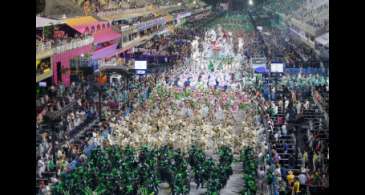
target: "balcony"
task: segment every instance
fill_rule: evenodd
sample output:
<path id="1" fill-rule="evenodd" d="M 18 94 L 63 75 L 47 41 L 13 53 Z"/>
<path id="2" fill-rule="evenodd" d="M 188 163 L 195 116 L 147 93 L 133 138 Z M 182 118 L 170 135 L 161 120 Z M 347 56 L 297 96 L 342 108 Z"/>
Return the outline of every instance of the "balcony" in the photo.
<path id="1" fill-rule="evenodd" d="M 158 25 L 162 25 L 166 24 L 166 19 L 164 17 L 160 17 L 160 18 L 151 19 L 151 20 L 140 23 L 133 24 L 132 27 L 133 28 L 138 29 L 140 31 L 146 30 L 147 29 Z"/>
<path id="2" fill-rule="evenodd" d="M 152 33 L 152 34 L 141 37 L 138 37 L 133 40 L 123 43 L 123 49 L 124 51 L 130 48 L 136 47 L 153 38 L 154 36 L 159 34 L 161 32 L 154 32 L 156 33 Z"/>
<path id="3" fill-rule="evenodd" d="M 58 53 L 62 53 L 66 51 L 81 47 L 88 45 L 93 43 L 94 40 L 93 37 L 90 36 L 83 39 L 75 39 L 71 40 L 71 42 L 60 45 L 53 48 L 53 52 L 56 54 Z"/>
<path id="4" fill-rule="evenodd" d="M 53 54 L 52 46 L 50 42 L 49 42 L 45 44 L 39 43 L 37 43 L 36 50 L 36 59 L 42 59 L 52 56 Z"/>
<path id="5" fill-rule="evenodd" d="M 130 9 L 124 10 L 126 9 L 121 9 L 113 11 L 101 12 L 97 14 L 97 16 L 103 19 L 111 21 L 112 20 L 116 20 L 130 18 L 142 16 L 147 15 L 151 13 L 147 8 L 139 8 L 135 9 Z"/>
<path id="6" fill-rule="evenodd" d="M 55 43 L 50 42 L 44 43 L 37 42 L 36 55 L 36 59 L 42 59 L 48 57 L 50 57 L 54 54 L 65 52 L 65 51 L 81 47 L 85 46 L 92 43 L 93 41 L 93 37 L 89 36 L 82 39 L 73 39 L 69 42 Z"/>

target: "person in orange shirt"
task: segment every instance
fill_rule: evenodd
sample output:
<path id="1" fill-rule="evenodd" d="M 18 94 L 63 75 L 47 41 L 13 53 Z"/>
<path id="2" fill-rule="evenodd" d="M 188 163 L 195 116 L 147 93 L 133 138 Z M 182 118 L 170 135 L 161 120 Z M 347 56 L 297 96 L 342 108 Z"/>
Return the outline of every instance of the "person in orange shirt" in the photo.
<path id="1" fill-rule="evenodd" d="M 294 181 L 295 176 L 294 175 L 292 171 L 289 171 L 287 176 L 287 180 L 289 185 L 292 186 L 292 185 Z"/>

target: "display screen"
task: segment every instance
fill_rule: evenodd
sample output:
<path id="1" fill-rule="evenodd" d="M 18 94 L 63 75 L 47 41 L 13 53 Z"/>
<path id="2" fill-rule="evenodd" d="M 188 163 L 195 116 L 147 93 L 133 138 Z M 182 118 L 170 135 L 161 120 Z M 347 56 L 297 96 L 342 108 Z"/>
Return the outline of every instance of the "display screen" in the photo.
<path id="1" fill-rule="evenodd" d="M 45 82 L 39 82 L 39 87 L 47 87 L 47 83 Z"/>
<path id="2" fill-rule="evenodd" d="M 284 72 L 284 64 L 282 63 L 272 63 L 271 66 L 271 72 L 276 72 L 280 73 Z"/>
<path id="3" fill-rule="evenodd" d="M 146 70 L 147 68 L 147 61 L 135 61 L 135 69 L 140 70 Z"/>

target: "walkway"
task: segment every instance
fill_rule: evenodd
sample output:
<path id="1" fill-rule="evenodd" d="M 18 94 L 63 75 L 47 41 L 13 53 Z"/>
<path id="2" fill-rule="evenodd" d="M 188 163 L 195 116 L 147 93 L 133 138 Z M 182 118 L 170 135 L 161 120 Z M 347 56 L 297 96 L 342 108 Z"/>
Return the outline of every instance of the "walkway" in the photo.
<path id="1" fill-rule="evenodd" d="M 232 165 L 233 173 L 229 178 L 225 187 L 220 191 L 220 195 L 239 195 L 241 190 L 243 189 L 244 181 L 243 182 L 242 166 L 242 162 L 233 162 Z M 206 188 L 196 188 L 196 183 L 191 181 L 190 186 L 190 190 L 189 195 L 201 195 L 205 193 L 206 192 Z M 158 194 L 159 195 L 170 195 L 170 189 L 161 189 Z M 161 186 L 166 186 L 165 182 L 164 184 L 161 184 Z"/>

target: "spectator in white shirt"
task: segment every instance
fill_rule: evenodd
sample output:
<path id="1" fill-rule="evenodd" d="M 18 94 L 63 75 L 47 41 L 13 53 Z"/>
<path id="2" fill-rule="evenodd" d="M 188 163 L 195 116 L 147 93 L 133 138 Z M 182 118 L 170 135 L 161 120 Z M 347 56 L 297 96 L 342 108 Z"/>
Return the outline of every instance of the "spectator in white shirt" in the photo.
<path id="1" fill-rule="evenodd" d="M 301 192 L 305 194 L 306 190 L 307 186 L 306 188 L 307 181 L 307 177 L 306 174 L 302 171 L 298 176 L 298 177 L 300 184 Z"/>
<path id="2" fill-rule="evenodd" d="M 282 134 L 283 136 L 287 136 L 287 129 L 286 124 L 287 124 L 286 122 L 283 126 L 282 124 L 281 130 L 282 128 Z"/>
<path id="3" fill-rule="evenodd" d="M 45 164 L 43 160 L 44 159 L 39 159 L 38 162 L 38 175 L 41 179 L 42 177 L 42 173 L 44 173 L 46 168 Z"/>
<path id="4" fill-rule="evenodd" d="M 278 165 L 277 163 L 276 168 L 274 171 L 274 176 L 279 177 L 277 178 L 281 177 L 281 169 L 279 163 Z"/>
<path id="5" fill-rule="evenodd" d="M 265 181 L 265 177 L 266 175 L 263 167 L 260 167 L 260 169 L 258 171 L 259 187 L 260 190 L 261 188 L 261 191 L 265 191 L 264 189 L 266 188 L 264 187 Z"/>
<path id="6" fill-rule="evenodd" d="M 307 110 L 309 109 L 309 101 L 307 99 L 304 105 L 304 109 Z"/>
<path id="7" fill-rule="evenodd" d="M 280 137 L 279 134 L 280 131 L 279 131 L 274 134 L 275 142 L 278 142 L 278 138 Z"/>
<path id="8" fill-rule="evenodd" d="M 296 105 L 297 114 L 300 114 L 301 112 L 301 106 L 302 106 L 300 101 L 298 101 Z"/>
<path id="9" fill-rule="evenodd" d="M 289 100 L 287 98 L 285 101 L 285 110 L 288 108 L 289 104 Z"/>

